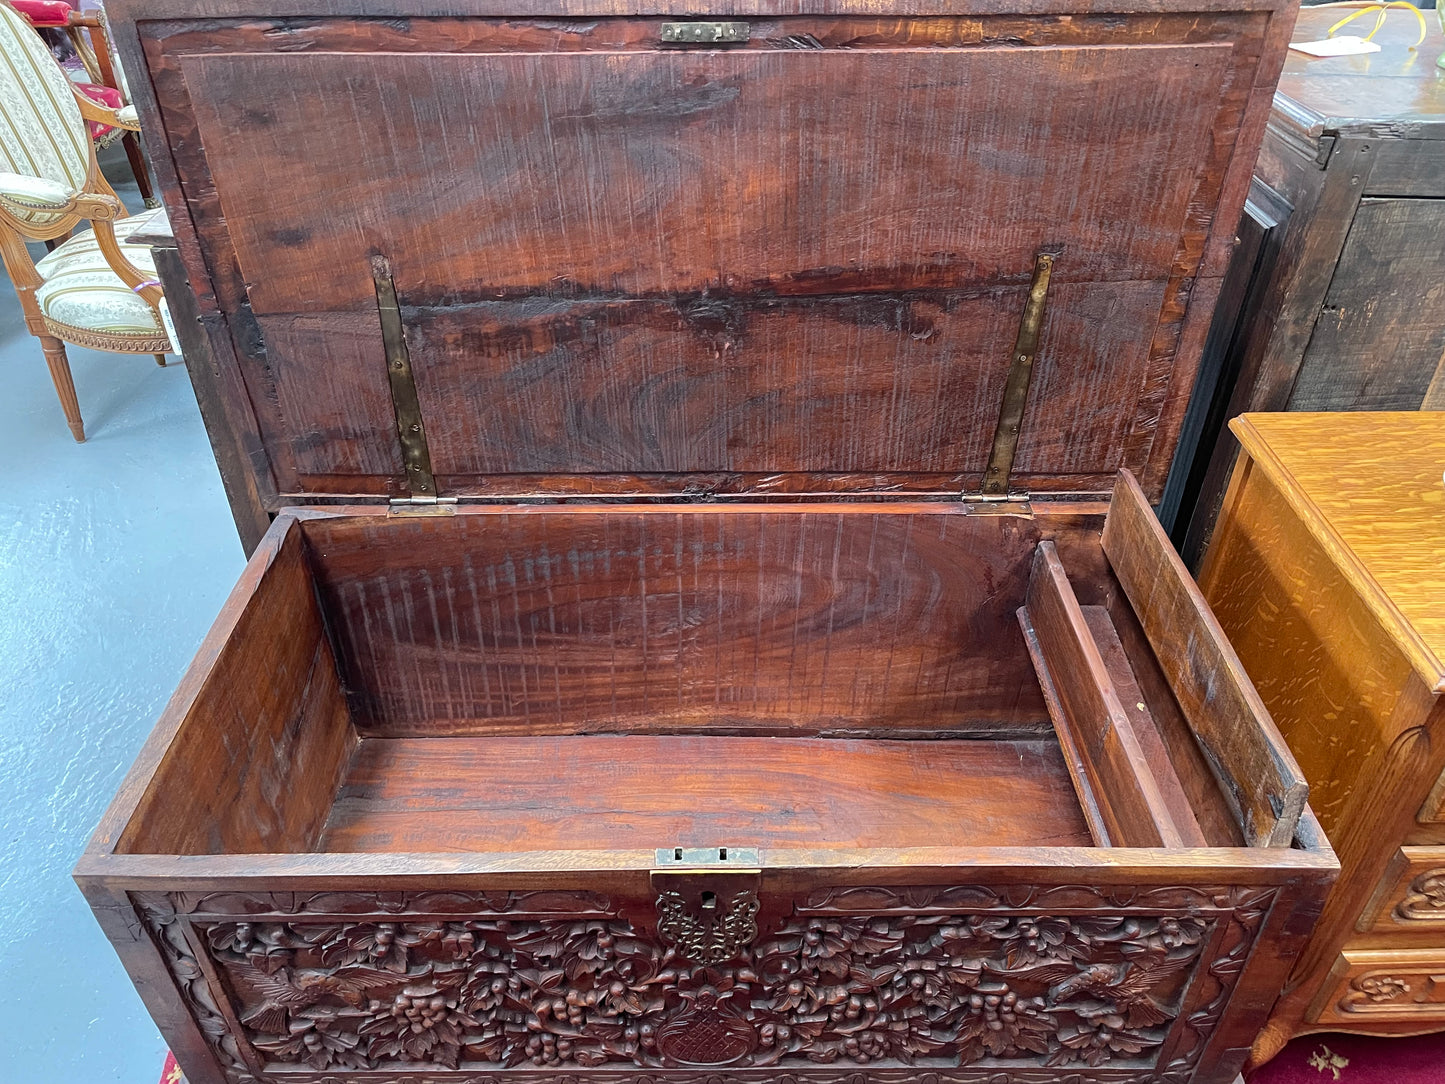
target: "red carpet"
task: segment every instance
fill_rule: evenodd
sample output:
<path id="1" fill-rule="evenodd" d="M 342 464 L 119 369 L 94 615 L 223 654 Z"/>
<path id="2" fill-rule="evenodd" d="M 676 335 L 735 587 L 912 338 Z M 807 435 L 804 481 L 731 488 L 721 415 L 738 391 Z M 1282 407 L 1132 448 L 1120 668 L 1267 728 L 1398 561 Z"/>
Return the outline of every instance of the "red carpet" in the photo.
<path id="1" fill-rule="evenodd" d="M 1445 1034 L 1399 1039 L 1382 1039 L 1326 1033 L 1295 1039 L 1272 1061 L 1250 1077 L 1248 1084 L 1445 1084 Z M 184 1076 L 168 1053 L 159 1084 L 185 1084 Z"/>
<path id="2" fill-rule="evenodd" d="M 1295 1039 L 1274 1059 L 1250 1076 L 1248 1084 L 1445 1084 L 1445 1034 L 1390 1039 L 1323 1033 Z"/>

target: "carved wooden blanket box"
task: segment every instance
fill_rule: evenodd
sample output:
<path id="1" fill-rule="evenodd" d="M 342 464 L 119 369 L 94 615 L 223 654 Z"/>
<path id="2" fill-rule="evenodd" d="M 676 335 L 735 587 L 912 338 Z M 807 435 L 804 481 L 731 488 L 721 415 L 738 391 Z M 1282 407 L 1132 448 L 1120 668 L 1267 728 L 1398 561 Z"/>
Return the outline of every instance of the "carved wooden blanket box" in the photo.
<path id="1" fill-rule="evenodd" d="M 1293 16 L 1278 0 L 864 4 L 738 0 L 703 19 L 670 0 L 639 7 L 615 0 L 122 0 L 113 12 L 197 309 L 187 365 L 222 411 L 212 431 L 275 520 L 79 865 L 76 876 L 193 1084 L 476 1084 L 481 1081 L 1225 1084 L 1237 1072 L 1336 871 L 1294 763 L 1150 509 L 1169 463 Z"/>

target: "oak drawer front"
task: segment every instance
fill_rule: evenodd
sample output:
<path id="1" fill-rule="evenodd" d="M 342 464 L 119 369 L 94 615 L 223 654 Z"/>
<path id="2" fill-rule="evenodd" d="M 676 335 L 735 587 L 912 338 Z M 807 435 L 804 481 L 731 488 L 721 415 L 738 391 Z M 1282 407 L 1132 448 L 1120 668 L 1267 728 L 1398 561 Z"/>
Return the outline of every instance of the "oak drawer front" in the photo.
<path id="1" fill-rule="evenodd" d="M 1445 847 L 1407 847 L 1401 847 L 1390 863 L 1374 895 L 1363 910 L 1357 928 L 1361 931 L 1400 933 L 1429 932 L 1437 935 L 1445 952 Z"/>
<path id="2" fill-rule="evenodd" d="M 1437 949 L 1417 950 L 1350 951 L 1342 952 L 1323 988 L 1327 993 L 1317 1000 L 1308 1016 L 1309 1022 L 1357 1027 L 1385 1021 L 1417 1022 L 1423 1026 L 1436 1022 L 1445 1022 L 1445 947 Z"/>

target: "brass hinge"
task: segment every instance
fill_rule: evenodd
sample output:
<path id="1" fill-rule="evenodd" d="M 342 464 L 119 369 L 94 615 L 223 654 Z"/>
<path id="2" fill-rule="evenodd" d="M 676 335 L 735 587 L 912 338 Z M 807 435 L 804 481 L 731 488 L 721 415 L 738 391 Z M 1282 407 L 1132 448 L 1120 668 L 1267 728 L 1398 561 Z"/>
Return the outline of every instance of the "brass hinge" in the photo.
<path id="1" fill-rule="evenodd" d="M 1033 276 L 1013 350 L 990 455 L 979 494 L 965 494 L 963 499 L 989 501 L 1027 501 L 1028 493 L 1010 493 L 1009 480 L 1019 439 L 1044 317 L 1054 255 L 1040 252 L 1036 257 Z"/>
<path id="2" fill-rule="evenodd" d="M 388 514 L 394 516 L 447 516 L 456 514 L 457 498 L 441 498 L 407 497 L 405 498 L 392 498 L 389 503 Z"/>
<path id="3" fill-rule="evenodd" d="M 373 256 L 371 263 L 389 383 L 400 447 L 409 496 L 390 501 L 390 513 L 397 515 L 449 515 L 455 512 L 456 498 L 439 498 L 432 470 L 430 452 L 390 265 L 384 256 Z"/>

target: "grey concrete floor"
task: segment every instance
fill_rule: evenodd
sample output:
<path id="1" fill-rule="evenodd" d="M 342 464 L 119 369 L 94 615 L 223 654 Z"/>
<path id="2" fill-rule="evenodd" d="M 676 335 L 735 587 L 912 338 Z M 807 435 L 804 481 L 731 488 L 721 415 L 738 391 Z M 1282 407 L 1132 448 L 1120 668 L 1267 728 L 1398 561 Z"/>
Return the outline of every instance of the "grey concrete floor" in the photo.
<path id="1" fill-rule="evenodd" d="M 68 431 L 37 341 L 24 328 L 9 280 L 0 282 L 0 457 L 7 483 L 0 490 L 0 917 L 0 1018 L 7 1024 L 0 1046 L 0 1084 L 155 1084 L 166 1047 L 70 877 L 70 869 L 241 569 L 243 557 L 187 376 L 178 359 L 161 369 L 150 356 L 111 355 L 71 347 L 70 358 L 89 439 L 77 446 Z M 105 155 L 106 172 L 116 181 L 128 178 L 123 155 Z M 138 207 L 133 186 L 120 194 Z"/>

